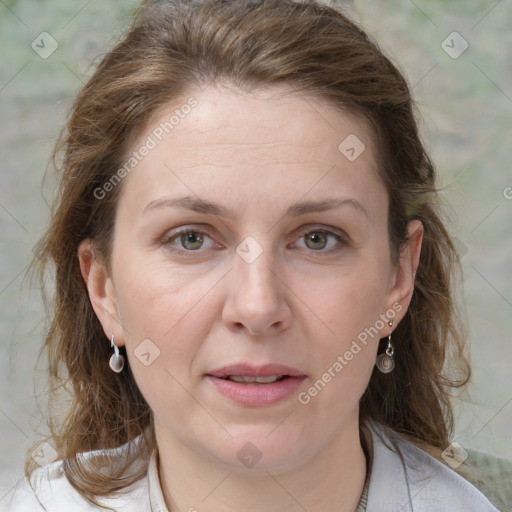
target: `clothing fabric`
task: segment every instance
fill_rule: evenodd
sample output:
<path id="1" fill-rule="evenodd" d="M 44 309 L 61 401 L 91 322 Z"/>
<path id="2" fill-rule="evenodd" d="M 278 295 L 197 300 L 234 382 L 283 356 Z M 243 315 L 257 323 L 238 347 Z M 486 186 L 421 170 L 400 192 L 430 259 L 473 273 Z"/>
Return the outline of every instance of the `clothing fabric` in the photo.
<path id="1" fill-rule="evenodd" d="M 398 511 L 405 512 L 427 512 L 431 511 L 462 512 L 495 512 L 500 511 L 479 489 L 452 469 L 389 429 L 371 424 L 373 440 L 373 459 L 366 512 Z M 512 473 L 509 468 L 508 475 L 504 475 L 503 490 L 512 487 Z M 500 510 L 504 512 L 511 510 L 509 501 L 508 508 Z"/>
<path id="2" fill-rule="evenodd" d="M 470 450 L 470 457 L 460 468 L 472 469 L 472 479 L 466 479 L 390 429 L 372 422 L 367 424 L 372 435 L 373 449 L 371 470 L 356 512 L 510 512 L 512 508 L 512 462 Z M 25 478 L 14 492 L 8 512 L 97 512 L 98 508 L 83 498 L 71 485 L 63 473 L 63 461 L 57 461 L 36 470 L 32 477 L 33 490 Z M 158 476 L 157 455 L 156 450 L 150 457 L 146 476 L 115 496 L 99 499 L 100 503 L 113 509 L 117 512 L 169 512 L 166 506 Z M 114 450 L 105 450 L 115 457 L 123 457 L 129 443 Z"/>

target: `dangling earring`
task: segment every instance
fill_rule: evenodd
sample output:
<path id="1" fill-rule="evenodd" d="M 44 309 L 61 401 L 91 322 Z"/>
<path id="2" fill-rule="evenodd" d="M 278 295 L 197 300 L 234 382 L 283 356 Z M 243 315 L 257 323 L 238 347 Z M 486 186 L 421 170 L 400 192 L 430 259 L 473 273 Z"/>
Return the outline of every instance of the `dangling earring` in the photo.
<path id="1" fill-rule="evenodd" d="M 114 336 L 112 334 L 111 345 L 114 349 L 114 354 L 111 355 L 109 362 L 110 367 L 114 372 L 119 373 L 123 370 L 125 362 L 124 357 L 119 353 L 119 349 L 117 345 L 115 345 L 114 340 Z"/>
<path id="2" fill-rule="evenodd" d="M 379 355 L 376 360 L 376 365 L 379 370 L 383 373 L 388 373 L 392 372 L 395 366 L 394 357 L 393 359 L 394 352 L 394 348 L 391 341 L 391 328 L 393 324 L 392 319 L 387 323 L 390 327 L 390 332 L 388 338 L 388 342 L 387 347 L 384 353 Z"/>

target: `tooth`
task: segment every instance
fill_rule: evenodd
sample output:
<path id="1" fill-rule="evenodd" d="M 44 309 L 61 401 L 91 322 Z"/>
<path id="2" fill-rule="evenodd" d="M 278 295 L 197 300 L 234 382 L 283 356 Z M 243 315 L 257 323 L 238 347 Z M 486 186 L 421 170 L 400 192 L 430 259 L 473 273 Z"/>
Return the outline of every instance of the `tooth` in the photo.
<path id="1" fill-rule="evenodd" d="M 255 382 L 255 379 L 251 377 L 237 376 L 230 376 L 229 379 L 239 383 L 250 382 Z"/>
<path id="2" fill-rule="evenodd" d="M 256 381 L 259 383 L 270 383 L 275 381 L 281 376 L 269 376 L 267 377 L 256 377 Z"/>
<path id="3" fill-rule="evenodd" d="M 277 375 L 272 375 L 274 376 L 259 377 L 237 376 L 229 376 L 230 380 L 240 383 L 255 383 L 253 382 L 262 383 L 271 383 L 277 380 L 283 376 Z"/>

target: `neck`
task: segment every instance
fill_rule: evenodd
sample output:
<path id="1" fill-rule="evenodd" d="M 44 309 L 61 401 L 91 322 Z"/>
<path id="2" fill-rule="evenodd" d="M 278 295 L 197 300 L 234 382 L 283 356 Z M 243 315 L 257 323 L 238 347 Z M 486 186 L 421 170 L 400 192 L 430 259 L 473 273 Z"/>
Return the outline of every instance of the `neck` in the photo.
<path id="1" fill-rule="evenodd" d="M 158 467 L 163 494 L 170 512 L 182 511 L 229 512 L 240 510 L 247 512 L 280 512 L 284 510 L 292 512 L 354 512 L 357 508 L 363 489 L 366 476 L 366 461 L 359 437 L 359 428 L 357 423 L 348 426 L 320 451 L 300 466 L 286 471 L 274 471 L 270 468 L 257 474 L 248 474 L 201 456 L 184 445 L 166 431 L 156 428 L 159 457 Z"/>

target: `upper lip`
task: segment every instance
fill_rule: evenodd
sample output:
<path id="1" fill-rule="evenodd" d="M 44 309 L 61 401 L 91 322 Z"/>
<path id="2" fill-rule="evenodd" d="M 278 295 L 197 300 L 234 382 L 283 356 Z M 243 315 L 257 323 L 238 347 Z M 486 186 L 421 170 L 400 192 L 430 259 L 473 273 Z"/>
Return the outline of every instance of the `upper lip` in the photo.
<path id="1" fill-rule="evenodd" d="M 236 376 L 259 377 L 266 377 L 276 375 L 298 377 L 305 376 L 305 374 L 299 370 L 280 364 L 267 364 L 259 366 L 252 366 L 248 364 L 243 363 L 239 364 L 235 364 L 227 366 L 221 368 L 207 373 L 207 375 L 218 377 Z"/>

